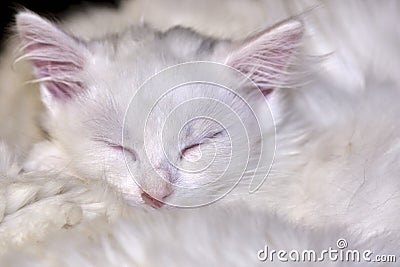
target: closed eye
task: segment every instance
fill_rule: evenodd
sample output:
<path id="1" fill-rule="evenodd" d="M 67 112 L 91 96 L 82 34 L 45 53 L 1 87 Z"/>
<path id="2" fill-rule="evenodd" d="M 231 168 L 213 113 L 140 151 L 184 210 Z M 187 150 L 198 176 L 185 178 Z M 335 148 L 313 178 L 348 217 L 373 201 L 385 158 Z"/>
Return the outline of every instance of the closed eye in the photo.
<path id="1" fill-rule="evenodd" d="M 132 149 L 118 144 L 116 144 L 107 140 L 102 140 L 100 141 L 104 143 L 108 146 L 114 149 L 122 152 L 126 152 L 131 158 L 132 159 L 135 161 L 137 160 L 137 156 L 136 152 Z"/>
<path id="2" fill-rule="evenodd" d="M 194 149 L 201 145 L 201 143 L 196 143 L 191 145 L 190 145 L 186 147 L 182 150 L 180 154 L 180 155 L 181 160 L 183 156 L 189 152 L 189 151 Z"/>
<path id="3" fill-rule="evenodd" d="M 209 140 L 213 139 L 217 137 L 223 133 L 223 131 L 218 132 L 214 133 L 213 133 L 204 137 L 202 141 L 197 143 L 194 143 L 185 147 L 185 148 L 181 150 L 180 156 L 181 160 L 183 156 L 188 153 L 192 150 L 205 143 L 206 143 L 207 140 Z"/>

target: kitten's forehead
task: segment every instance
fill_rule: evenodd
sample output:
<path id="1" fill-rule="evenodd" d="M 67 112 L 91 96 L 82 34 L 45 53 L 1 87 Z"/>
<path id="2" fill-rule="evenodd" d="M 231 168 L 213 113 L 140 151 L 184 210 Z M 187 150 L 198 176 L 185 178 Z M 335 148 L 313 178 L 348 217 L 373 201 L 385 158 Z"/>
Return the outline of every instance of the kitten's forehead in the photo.
<path id="1" fill-rule="evenodd" d="M 99 54 L 113 60 L 120 62 L 128 62 L 144 60 L 147 64 L 151 64 L 155 62 L 160 62 L 171 63 L 170 60 L 174 61 L 183 62 L 198 59 L 205 59 L 212 53 L 219 42 L 213 39 L 199 34 L 189 29 L 176 27 L 166 32 L 159 32 L 145 26 L 131 28 L 123 33 L 118 35 L 112 35 L 100 41 L 94 41 L 89 44 L 90 48 L 95 54 Z"/>
<path id="2" fill-rule="evenodd" d="M 180 138 L 187 139 L 194 135 L 199 136 L 214 132 L 222 125 L 228 125 L 231 120 L 229 116 L 241 111 L 239 106 L 240 102 L 234 91 L 207 83 L 195 83 L 168 88 L 169 83 L 173 84 L 175 79 L 179 81 L 181 77 L 174 77 L 175 73 L 171 71 L 167 77 L 153 81 L 152 77 L 159 75 L 164 69 L 186 62 L 196 60 L 209 60 L 213 55 L 213 50 L 216 45 L 212 40 L 197 35 L 190 31 L 182 29 L 176 29 L 164 34 L 156 33 L 147 29 L 141 29 L 140 34 L 126 34 L 118 39 L 104 44 L 113 54 L 107 58 L 99 54 L 99 61 L 103 60 L 102 64 L 93 64 L 93 71 L 97 72 L 95 76 L 102 79 L 96 79 L 97 94 L 104 95 L 95 99 L 107 98 L 112 100 L 107 103 L 118 107 L 118 112 L 113 113 L 117 116 L 123 116 L 125 136 L 136 143 L 142 143 L 145 137 L 152 137 L 163 136 L 165 140 L 170 140 L 174 143 Z M 197 78 L 197 73 L 185 72 L 188 81 L 192 76 Z M 150 143 L 157 139 L 148 138 Z M 234 108 L 234 113 L 228 110 Z"/>
<path id="3" fill-rule="evenodd" d="M 91 47 L 95 56 L 93 61 L 89 65 L 89 73 L 96 77 L 95 82 L 97 87 L 108 87 L 108 90 L 101 88 L 98 91 L 109 91 L 122 102 L 126 102 L 128 92 L 134 94 L 145 82 L 153 76 L 169 67 L 179 64 L 192 61 L 205 60 L 210 60 L 213 53 L 213 40 L 204 37 L 186 29 L 176 28 L 164 33 L 157 32 L 145 27 L 134 28 L 120 36 L 112 36 L 105 40 L 97 42 L 92 42 Z"/>
<path id="4" fill-rule="evenodd" d="M 126 121 L 129 123 L 125 126 L 139 139 L 141 139 L 140 135 L 153 136 L 161 135 L 169 140 L 177 141 L 177 138 L 182 139 L 189 138 L 194 135 L 198 136 L 201 134 L 215 133 L 222 130 L 224 126 L 229 126 L 230 122 L 243 108 L 243 104 L 235 93 L 227 89 L 212 85 L 198 83 L 200 84 L 185 85 L 175 88 L 163 93 L 159 92 L 156 88 L 148 88 L 148 91 L 135 96 L 128 111 Z"/>

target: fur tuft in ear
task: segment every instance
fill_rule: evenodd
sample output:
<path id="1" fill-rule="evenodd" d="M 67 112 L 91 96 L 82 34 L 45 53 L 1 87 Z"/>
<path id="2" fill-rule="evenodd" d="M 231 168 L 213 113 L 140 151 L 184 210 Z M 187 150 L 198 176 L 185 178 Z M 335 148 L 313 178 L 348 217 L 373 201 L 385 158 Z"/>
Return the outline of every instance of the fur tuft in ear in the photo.
<path id="1" fill-rule="evenodd" d="M 41 85 L 42 94 L 45 98 L 48 97 L 54 100 L 65 100 L 71 98 L 77 93 L 83 90 L 83 84 L 81 78 L 83 69 L 89 55 L 89 51 L 84 44 L 61 30 L 56 26 L 47 20 L 31 12 L 20 12 L 16 17 L 16 25 L 17 31 L 22 47 L 23 54 L 18 60 L 26 59 L 32 62 L 37 80 Z M 49 99 L 43 101 L 48 104 Z"/>
<path id="2" fill-rule="evenodd" d="M 227 57 L 226 64 L 240 71 L 254 82 L 262 91 L 264 95 L 269 94 L 272 90 L 281 85 L 284 80 L 287 73 L 287 69 L 291 63 L 297 48 L 301 45 L 301 41 L 303 33 L 303 26 L 301 22 L 293 20 L 286 22 L 247 40 Z"/>

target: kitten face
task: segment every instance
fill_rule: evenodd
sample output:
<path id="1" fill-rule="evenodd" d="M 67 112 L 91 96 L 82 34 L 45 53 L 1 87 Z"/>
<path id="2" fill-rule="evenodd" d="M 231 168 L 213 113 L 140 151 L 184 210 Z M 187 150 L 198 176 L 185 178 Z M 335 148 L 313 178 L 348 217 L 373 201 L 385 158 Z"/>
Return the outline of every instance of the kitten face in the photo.
<path id="1" fill-rule="evenodd" d="M 88 177 L 103 177 L 117 188 L 129 201 L 142 202 L 142 192 L 146 192 L 154 198 L 161 199 L 170 196 L 165 201 L 171 205 L 188 206 L 206 203 L 219 197 L 215 192 L 221 191 L 227 192 L 241 177 L 249 156 L 249 150 L 255 150 L 261 138 L 256 117 L 243 99 L 233 91 L 212 85 L 202 84 L 188 85 L 175 89 L 157 102 L 153 100 L 164 93 L 156 87 L 141 87 L 141 93 L 136 89 L 131 90 L 128 85 L 137 82 L 133 79 L 124 78 L 126 86 L 121 85 L 115 88 L 122 91 L 129 88 L 126 92 L 107 95 L 100 93 L 88 94 L 72 102 L 68 102 L 63 105 L 63 117 L 55 120 L 51 120 L 52 137 L 60 144 L 72 160 L 71 167 L 75 172 Z M 94 92 L 110 92 L 113 88 L 104 88 L 99 84 L 92 88 Z M 268 110 L 264 116 L 269 116 Z M 251 132 L 244 131 L 251 128 Z"/>
<path id="2" fill-rule="evenodd" d="M 272 121 L 267 109 L 257 108 L 265 102 L 265 95 L 269 95 L 280 81 L 300 41 L 302 26 L 297 22 L 289 22 L 269 31 L 239 43 L 211 40 L 184 29 L 175 29 L 163 34 L 143 28 L 134 29 L 116 38 L 84 43 L 76 40 L 47 21 L 31 13 L 20 13 L 17 17 L 17 28 L 28 59 L 32 61 L 37 76 L 41 81 L 41 92 L 48 111 L 46 125 L 54 142 L 68 155 L 70 168 L 78 175 L 97 179 L 102 178 L 118 189 L 126 199 L 135 203 L 145 203 L 158 207 L 164 201 L 172 205 L 187 206 L 200 205 L 217 199 L 232 188 L 244 174 L 256 166 L 252 156 L 259 154 L 262 138 L 258 117 L 268 117 Z M 209 63 L 183 64 L 175 68 L 171 66 L 190 61 L 215 61 L 226 65 Z M 181 81 L 199 81 L 203 76 L 208 81 L 216 81 L 224 86 L 204 82 L 186 83 Z M 245 81 L 243 74 L 253 82 Z"/>

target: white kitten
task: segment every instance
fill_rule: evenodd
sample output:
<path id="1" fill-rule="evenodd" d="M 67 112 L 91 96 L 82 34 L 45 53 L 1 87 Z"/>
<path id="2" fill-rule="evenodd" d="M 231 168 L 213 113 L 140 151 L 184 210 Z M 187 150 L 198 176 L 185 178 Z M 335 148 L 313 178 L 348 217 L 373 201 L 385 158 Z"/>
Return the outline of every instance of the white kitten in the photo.
<path id="1" fill-rule="evenodd" d="M 214 182 L 227 162 L 226 157 L 234 140 L 245 140 L 232 114 L 227 114 L 223 131 L 214 123 L 200 120 L 193 126 L 185 128 L 183 122 L 188 121 L 194 110 L 213 118 L 222 114 L 219 109 L 198 105 L 187 107 L 173 117 L 177 123 L 167 124 L 167 140 L 159 141 L 157 133 L 161 130 L 169 112 L 177 105 L 199 95 L 194 88 L 165 98 L 144 127 L 148 113 L 139 113 L 154 104 L 154 97 L 164 92 L 160 83 L 145 83 L 146 93 L 136 100 L 132 114 L 128 119 L 128 127 L 123 127 L 123 120 L 132 95 L 148 77 L 173 64 L 194 60 L 211 60 L 229 64 L 247 74 L 265 93 L 277 122 L 276 151 L 274 165 L 266 181 L 255 194 L 249 194 L 249 185 L 259 185 L 251 182 L 255 162 L 251 161 L 240 184 L 224 200 L 239 197 L 264 211 L 273 210 L 298 223 L 314 226 L 334 222 L 342 222 L 352 230 L 363 231 L 359 238 L 365 238 L 378 232 L 398 233 L 398 218 L 400 185 L 397 178 L 399 153 L 398 138 L 400 109 L 396 103 L 399 96 L 399 83 L 396 75 L 398 50 L 389 40 L 396 44 L 400 35 L 393 28 L 398 19 L 393 15 L 398 8 L 395 1 L 390 2 L 393 8 L 387 13 L 388 29 L 375 21 L 382 16 L 382 9 L 373 4 L 363 6 L 358 2 L 349 4 L 334 4 L 328 1 L 327 8 L 305 17 L 305 25 L 293 21 L 241 42 L 213 40 L 187 30 L 177 29 L 162 33 L 144 27 L 134 28 L 102 40 L 82 41 L 72 37 L 49 22 L 33 14 L 23 13 L 18 16 L 18 30 L 28 59 L 33 63 L 48 113 L 44 121 L 51 138 L 51 150 L 58 151 L 39 161 L 35 152 L 26 165 L 26 170 L 53 168 L 55 153 L 58 166 L 82 177 L 96 179 L 105 178 L 131 202 L 160 206 L 162 201 L 176 205 L 198 205 L 225 194 L 241 175 L 229 171 L 230 177 Z M 250 135 L 250 145 L 236 141 L 235 148 L 257 148 L 257 140 L 275 140 L 269 117 L 262 109 L 254 111 L 262 124 L 264 138 L 260 139 L 249 113 L 231 93 L 222 94 L 208 86 L 200 86 L 203 96 L 216 99 L 242 114 Z M 304 53 L 300 50 L 335 53 L 321 63 L 319 71 L 304 65 L 308 58 L 298 57 Z M 191 170 L 200 155 L 204 161 L 214 157 L 215 148 L 220 162 L 203 172 L 181 174 L 180 169 Z M 252 98 L 247 88 L 230 84 L 249 103 L 257 107 L 265 98 Z M 255 181 L 261 183 L 270 165 L 263 162 Z M 235 166 L 240 166 L 246 152 L 233 158 Z M 301 48 L 303 28 L 307 29 L 306 46 Z M 306 70 L 307 84 L 303 84 L 298 74 Z M 361 13 L 336 13 L 347 8 Z M 360 23 L 355 29 L 348 26 L 354 19 Z M 185 73 L 191 78 L 201 73 L 193 71 Z M 220 72 L 212 78 L 224 78 L 226 73 Z M 274 150 L 264 149 L 267 158 Z M 313 38 L 320 42 L 308 42 L 311 34 Z M 150 151 L 144 150 L 144 144 L 150 145 Z M 233 134 L 233 140 L 228 140 L 227 133 Z M 177 138 L 183 128 L 183 139 Z M 244 227 L 233 226 L 233 232 Z M 354 41 L 360 36 L 365 42 Z M 128 166 L 136 178 L 132 179 Z"/>
<path id="2" fill-rule="evenodd" d="M 398 92 L 397 80 L 390 68 L 383 76 L 374 70 L 383 63 L 368 56 L 365 48 L 342 45 L 317 71 L 309 68 L 307 58 L 296 56 L 305 52 L 300 49 L 303 25 L 297 21 L 288 22 L 244 41 L 217 41 L 180 28 L 160 33 L 145 27 L 133 28 L 117 35 L 100 40 L 79 41 L 45 20 L 33 14 L 23 13 L 17 17 L 17 28 L 26 53 L 25 57 L 32 61 L 41 84 L 42 97 L 49 111 L 45 123 L 58 154 L 56 158 L 64 158 L 66 168 L 77 175 L 97 179 L 103 176 L 131 202 L 161 206 L 161 200 L 173 205 L 200 205 L 217 199 L 227 193 L 244 173 L 244 177 L 229 196 L 235 197 L 258 198 L 252 203 L 279 211 L 295 220 L 307 218 L 310 224 L 323 223 L 334 216 L 371 230 L 397 229 L 394 213 L 398 207 L 396 200 L 399 184 L 395 178 L 397 167 L 393 163 L 399 152 L 395 148 L 398 110 L 395 103 Z M 153 101 L 164 94 L 164 84 L 147 79 L 165 68 L 175 64 L 194 60 L 207 60 L 225 63 L 247 75 L 263 91 L 271 106 L 277 132 L 275 138 L 270 116 L 263 109 L 253 110 L 263 127 L 261 136 L 251 118 L 253 114 L 243 107 L 234 95 L 204 86 L 176 90 L 159 102 Z M 213 104 L 183 108 L 169 125 L 164 125 L 173 110 L 186 101 L 200 96 L 215 99 L 233 109 L 236 113 L 222 113 Z M 254 97 L 248 87 L 227 83 L 253 107 L 263 104 L 264 97 Z M 185 123 L 197 114 L 218 119 L 224 122 L 223 128 L 209 120 L 199 120 L 185 128 Z M 255 195 L 249 196 L 249 190 L 258 186 L 268 172 L 272 155 L 276 159 L 267 181 Z M 246 139 L 232 116 L 239 112 L 250 135 Z M 316 18 L 335 9 L 326 9 L 306 21 L 307 29 L 318 29 Z M 383 175 L 385 182 L 373 196 L 369 194 L 376 183 L 375 178 Z M 371 158 L 382 163 L 372 170 L 366 171 L 365 160 Z M 186 171 L 203 166 L 215 156 L 216 161 L 203 171 L 191 172 Z M 367 40 L 382 35 L 378 26 L 370 35 L 362 31 Z M 378 113 L 380 102 L 393 109 L 390 113 Z M 353 38 L 339 36 L 333 44 L 350 42 Z M 259 171 L 254 171 L 260 151 L 264 153 Z M 196 78 L 199 71 L 195 69 L 184 75 L 187 79 Z M 134 92 L 138 92 L 134 100 L 132 113 L 126 112 Z M 306 73 L 307 84 L 292 84 L 301 81 L 298 73 Z M 371 116 L 380 122 L 381 127 L 371 129 Z M 244 168 L 239 164 L 246 162 L 248 154 L 246 148 L 250 148 L 251 162 Z M 229 162 L 239 168 L 223 173 Z M 365 13 L 361 12 L 359 18 L 368 25 Z M 166 78 L 173 80 L 182 78 L 176 73 Z M 372 216 L 370 210 L 378 210 L 380 217 Z M 255 149 L 261 140 L 264 145 L 261 151 Z M 347 70 L 358 75 L 345 75 L 341 69 Z M 216 72 L 222 81 L 227 73 Z M 314 47 L 308 43 L 304 50 L 312 51 Z M 37 155 L 32 155 L 33 167 L 37 162 Z M 377 143 L 382 153 L 374 154 Z M 231 154 L 232 143 L 238 153 Z M 390 49 L 384 54 L 393 54 L 397 52 Z M 302 87 L 297 90 L 287 90 L 289 87 Z M 275 156 L 273 143 L 275 139 L 277 148 Z M 380 224 L 378 217 L 385 220 L 386 224 Z M 152 113 L 146 112 L 157 103 Z M 138 90 L 145 81 L 145 90 Z M 166 85 L 171 85 L 169 79 L 164 79 Z M 251 140 L 248 144 L 236 140 Z M 380 129 L 388 129 L 392 130 L 382 133 Z M 165 139 L 159 140 L 160 131 Z M 214 180 L 222 175 L 224 179 Z M 376 19 L 378 12 L 371 16 Z M 366 131 L 369 135 L 361 138 Z"/>
<path id="3" fill-rule="evenodd" d="M 233 186 L 232 181 L 226 181 L 220 176 L 239 180 L 240 174 L 254 168 L 253 162 L 247 168 L 238 167 L 250 157 L 250 162 L 256 160 L 263 144 L 262 131 L 271 132 L 269 144 L 274 142 L 274 125 L 263 95 L 273 95 L 273 88 L 284 85 L 290 75 L 285 74 L 300 44 L 303 30 L 302 24 L 296 21 L 287 22 L 259 35 L 240 42 L 219 41 L 201 36 L 189 30 L 177 28 L 164 33 L 155 32 L 145 27 L 131 29 L 114 37 L 86 42 L 77 40 L 42 18 L 30 13 L 20 13 L 17 17 L 17 28 L 25 53 L 21 58 L 31 60 L 41 87 L 42 98 L 48 110 L 44 126 L 49 134 L 53 148 L 34 150 L 24 169 L 28 171 L 42 169 L 65 168 L 79 176 L 96 179 L 103 176 L 123 193 L 127 199 L 138 203 L 149 200 L 159 205 L 164 198 L 186 196 L 185 201 L 174 205 L 203 205 L 193 196 L 195 188 L 204 187 L 198 195 L 206 199 L 204 191 L 215 198 L 219 189 Z M 189 61 L 210 61 L 226 63 L 227 67 L 210 63 L 183 65 L 170 73 L 161 73 L 141 88 L 142 84 L 153 75 L 167 67 Z M 240 71 L 251 79 L 254 84 L 246 83 L 245 77 L 234 77 L 232 68 Z M 198 103 L 196 108 L 184 102 L 207 98 L 206 103 Z M 158 101 L 165 91 L 178 84 L 184 84 Z M 261 163 L 265 175 L 272 159 Z M 187 85 L 183 83 L 201 80 L 205 76 L 204 84 Z M 268 125 L 266 130 L 259 130 L 259 118 Z M 225 84 L 226 90 L 206 83 L 211 82 Z M 272 157 L 274 145 L 264 149 Z M 179 193 L 184 189 L 194 189 L 189 192 Z M 60 166 L 60 160 L 64 157 L 65 164 Z M 203 167 L 205 171 L 193 171 Z M 35 151 L 49 156 L 37 155 Z M 178 113 L 174 110 L 182 105 Z M 227 166 L 235 166 L 227 171 Z M 158 139 L 162 134 L 164 139 Z"/>

